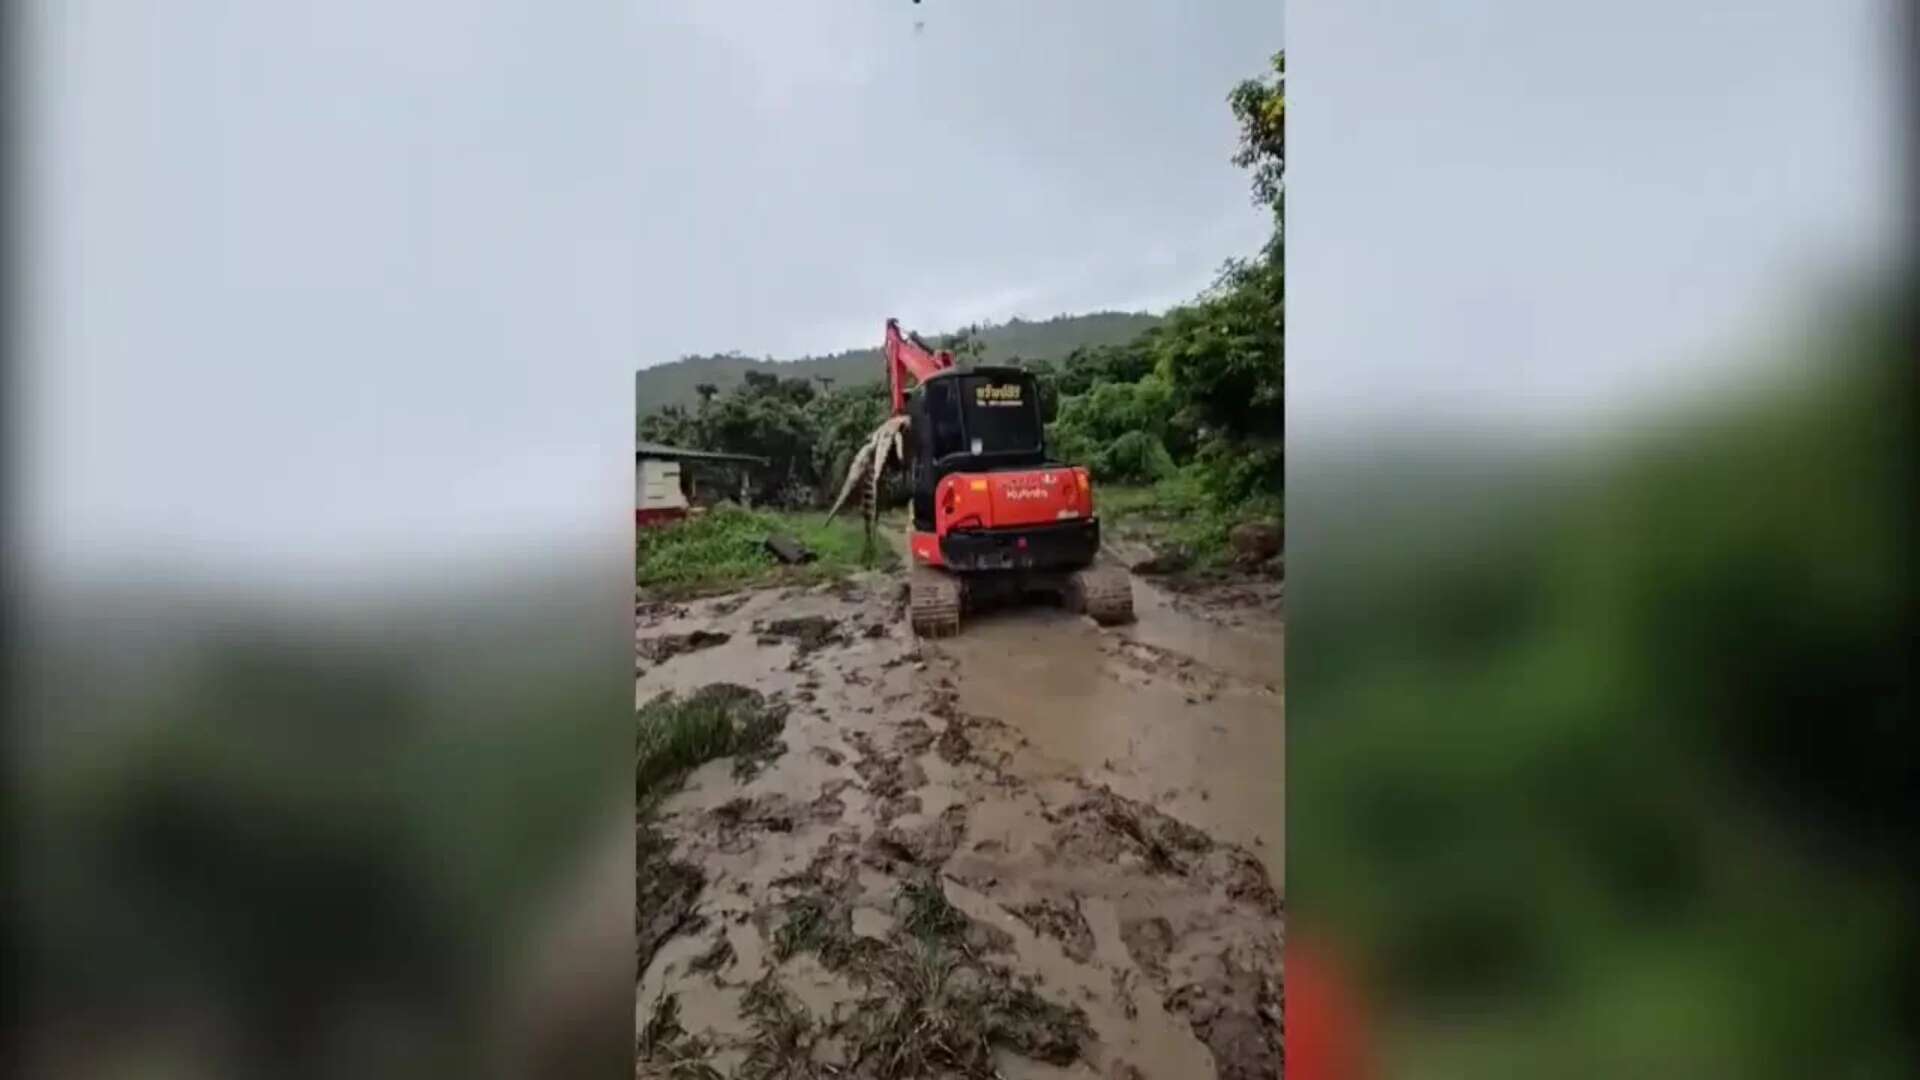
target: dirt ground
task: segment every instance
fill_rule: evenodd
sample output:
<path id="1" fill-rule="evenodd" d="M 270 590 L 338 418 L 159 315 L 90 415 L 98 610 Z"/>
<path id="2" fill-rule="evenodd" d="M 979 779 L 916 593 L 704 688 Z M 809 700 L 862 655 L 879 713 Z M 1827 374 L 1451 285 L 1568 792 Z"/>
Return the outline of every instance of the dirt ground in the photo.
<path id="1" fill-rule="evenodd" d="M 1279 590 L 1257 584 L 1178 593 L 1135 579 L 1136 625 L 1107 629 L 1053 607 L 1027 606 L 970 617 L 959 638 L 920 643 L 905 625 L 903 576 L 871 573 L 839 585 L 754 592 L 640 609 L 636 701 L 722 682 L 748 687 L 787 707 L 782 751 L 744 781 L 725 758 L 699 767 L 652 821 L 680 865 L 698 867 L 703 879 L 691 908 L 643 965 L 637 996 L 641 1075 L 675 1076 L 675 1036 L 722 1076 L 915 1075 L 913 1061 L 948 1063 L 934 1074 L 1033 1077 L 1253 1078 L 1281 1076 L 1281 947 L 1284 934 L 1284 704 Z"/>

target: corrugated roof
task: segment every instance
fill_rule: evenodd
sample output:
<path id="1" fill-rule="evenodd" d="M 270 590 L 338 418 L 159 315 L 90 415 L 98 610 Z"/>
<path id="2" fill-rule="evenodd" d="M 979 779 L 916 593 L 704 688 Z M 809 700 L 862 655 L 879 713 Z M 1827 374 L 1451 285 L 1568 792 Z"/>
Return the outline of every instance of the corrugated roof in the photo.
<path id="1" fill-rule="evenodd" d="M 645 457 L 744 462 L 752 463 L 765 467 L 768 463 L 765 458 L 755 456 L 679 448 L 657 443 L 641 441 L 636 446 L 636 457 Z"/>

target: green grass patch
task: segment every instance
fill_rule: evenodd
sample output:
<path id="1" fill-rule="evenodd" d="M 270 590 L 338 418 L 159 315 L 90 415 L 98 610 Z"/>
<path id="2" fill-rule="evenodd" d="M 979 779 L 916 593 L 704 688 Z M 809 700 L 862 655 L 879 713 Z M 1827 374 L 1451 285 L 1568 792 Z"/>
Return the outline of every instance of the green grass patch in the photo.
<path id="1" fill-rule="evenodd" d="M 860 1074 L 890 1080 L 934 1076 L 951 1076 L 982 1080 L 1001 1077 L 994 1051 L 999 1048 L 1057 1066 L 1073 1064 L 1093 1035 L 1083 1010 L 1046 1000 L 1002 968 L 984 965 L 941 944 L 909 937 L 899 940 L 867 975 L 871 988 L 848 1022 L 848 1042 Z"/>
<path id="2" fill-rule="evenodd" d="M 636 1040 L 636 1058 L 641 1067 L 639 1075 L 658 1075 L 680 1080 L 722 1080 L 722 1074 L 707 1062 L 713 1049 L 705 1039 L 689 1034 L 681 1023 L 678 995 L 669 993 L 659 999 Z"/>
<path id="3" fill-rule="evenodd" d="M 1099 482 L 1095 487 L 1096 508 L 1101 517 L 1116 520 L 1155 520 L 1161 517 L 1162 508 L 1153 485 L 1123 485 Z"/>
<path id="4" fill-rule="evenodd" d="M 779 983 L 774 971 L 769 970 L 743 994 L 740 1008 L 752 1025 L 747 1055 L 734 1075 L 737 1080 L 800 1080 L 833 1074 L 817 1068 L 813 1060 L 813 1050 L 824 1033 L 805 1006 Z"/>
<path id="5" fill-rule="evenodd" d="M 732 756 L 751 769 L 779 751 L 777 738 L 784 727 L 785 709 L 766 700 L 760 693 L 744 687 L 724 683 L 705 685 L 683 699 L 665 692 L 637 710 L 635 776 L 637 805 L 645 809 L 676 788 L 690 770 L 717 758 Z"/>
<path id="6" fill-rule="evenodd" d="M 655 597 L 672 598 L 772 584 L 806 584 L 840 579 L 860 569 L 890 569 L 898 563 L 892 547 L 877 531 L 870 549 L 866 542 L 864 525 L 857 515 L 826 523 L 824 512 L 752 511 L 725 505 L 675 525 L 639 530 L 636 545 L 636 579 L 639 587 Z M 797 539 L 817 556 L 813 562 L 791 566 L 780 563 L 764 546 L 767 537 L 780 533 Z"/>
<path id="7" fill-rule="evenodd" d="M 897 899 L 904 912 L 901 925 L 909 934 L 926 943 L 963 944 L 970 924 L 966 916 L 951 904 L 937 878 L 928 875 L 903 882 L 898 891 Z"/>
<path id="8" fill-rule="evenodd" d="M 831 947 L 843 936 L 850 933 L 850 926 L 842 928 L 834 907 L 824 895 L 804 894 L 789 900 L 784 907 L 782 920 L 774 935 L 773 953 L 776 960 L 783 961 L 802 952 L 832 952 Z"/>
<path id="9" fill-rule="evenodd" d="M 810 1052 L 825 1035 L 841 1041 L 850 1058 L 841 1074 L 892 1080 L 936 1076 L 983 1080 L 1001 1076 L 994 1053 L 1001 1049 L 1063 1067 L 1077 1060 L 1093 1035 L 1083 1010 L 1047 1000 L 1004 966 L 984 962 L 966 943 L 974 924 L 947 899 L 937 878 L 929 874 L 901 883 L 894 901 L 900 924 L 883 939 L 853 936 L 848 899 L 830 887 L 791 896 L 778 906 L 770 934 L 776 965 L 803 953 L 814 953 L 826 969 L 841 973 L 863 989 L 862 997 L 850 1014 L 821 1024 L 787 998 L 770 971 L 749 992 L 741 1007 L 754 1024 L 749 1062 L 738 1075 L 751 1078 L 817 1076 Z"/>
<path id="10" fill-rule="evenodd" d="M 800 953 L 814 953 L 825 968 L 833 972 L 854 968 L 855 976 L 871 964 L 885 948 L 878 941 L 854 936 L 850 909 L 842 897 L 825 893 L 807 893 L 791 898 L 780 906 L 780 921 L 773 934 L 773 955 L 780 963 Z"/>

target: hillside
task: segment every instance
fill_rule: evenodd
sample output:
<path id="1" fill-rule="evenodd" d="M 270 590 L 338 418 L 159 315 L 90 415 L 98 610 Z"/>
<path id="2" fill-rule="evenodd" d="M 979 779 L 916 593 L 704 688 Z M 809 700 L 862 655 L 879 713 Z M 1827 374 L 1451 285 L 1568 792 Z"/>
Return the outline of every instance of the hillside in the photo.
<path id="1" fill-rule="evenodd" d="M 638 412 L 644 414 L 668 404 L 697 405 L 697 385 L 711 383 L 724 392 L 741 383 L 744 372 L 762 370 L 788 377 L 830 378 L 842 386 L 881 379 L 882 369 L 878 345 L 870 348 L 851 350 L 830 355 L 782 360 L 758 360 L 736 354 L 693 356 L 638 370 L 636 384 Z M 1034 321 L 1014 319 L 1006 323 L 969 328 L 984 348 L 978 362 L 991 363 L 1016 359 L 1062 359 L 1076 347 L 1126 343 L 1162 320 L 1159 316 L 1142 313 L 1100 312 Z M 876 322 L 874 336 L 877 342 L 881 328 Z M 927 334 L 929 340 L 938 343 L 943 338 Z"/>

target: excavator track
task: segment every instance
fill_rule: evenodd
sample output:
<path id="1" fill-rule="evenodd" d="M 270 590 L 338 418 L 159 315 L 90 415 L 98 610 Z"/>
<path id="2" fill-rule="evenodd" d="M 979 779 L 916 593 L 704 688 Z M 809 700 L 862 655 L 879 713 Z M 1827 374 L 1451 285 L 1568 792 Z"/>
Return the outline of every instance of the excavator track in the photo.
<path id="1" fill-rule="evenodd" d="M 912 630 L 917 636 L 935 638 L 955 635 L 959 632 L 962 604 L 962 583 L 956 576 L 930 567 L 914 566 L 909 579 L 909 611 Z"/>
<path id="2" fill-rule="evenodd" d="M 1130 623 L 1134 618 L 1131 578 L 1127 571 L 1115 565 L 1099 564 L 1074 572 L 1070 577 L 1067 595 L 1071 608 L 1092 618 L 1102 626 Z"/>

